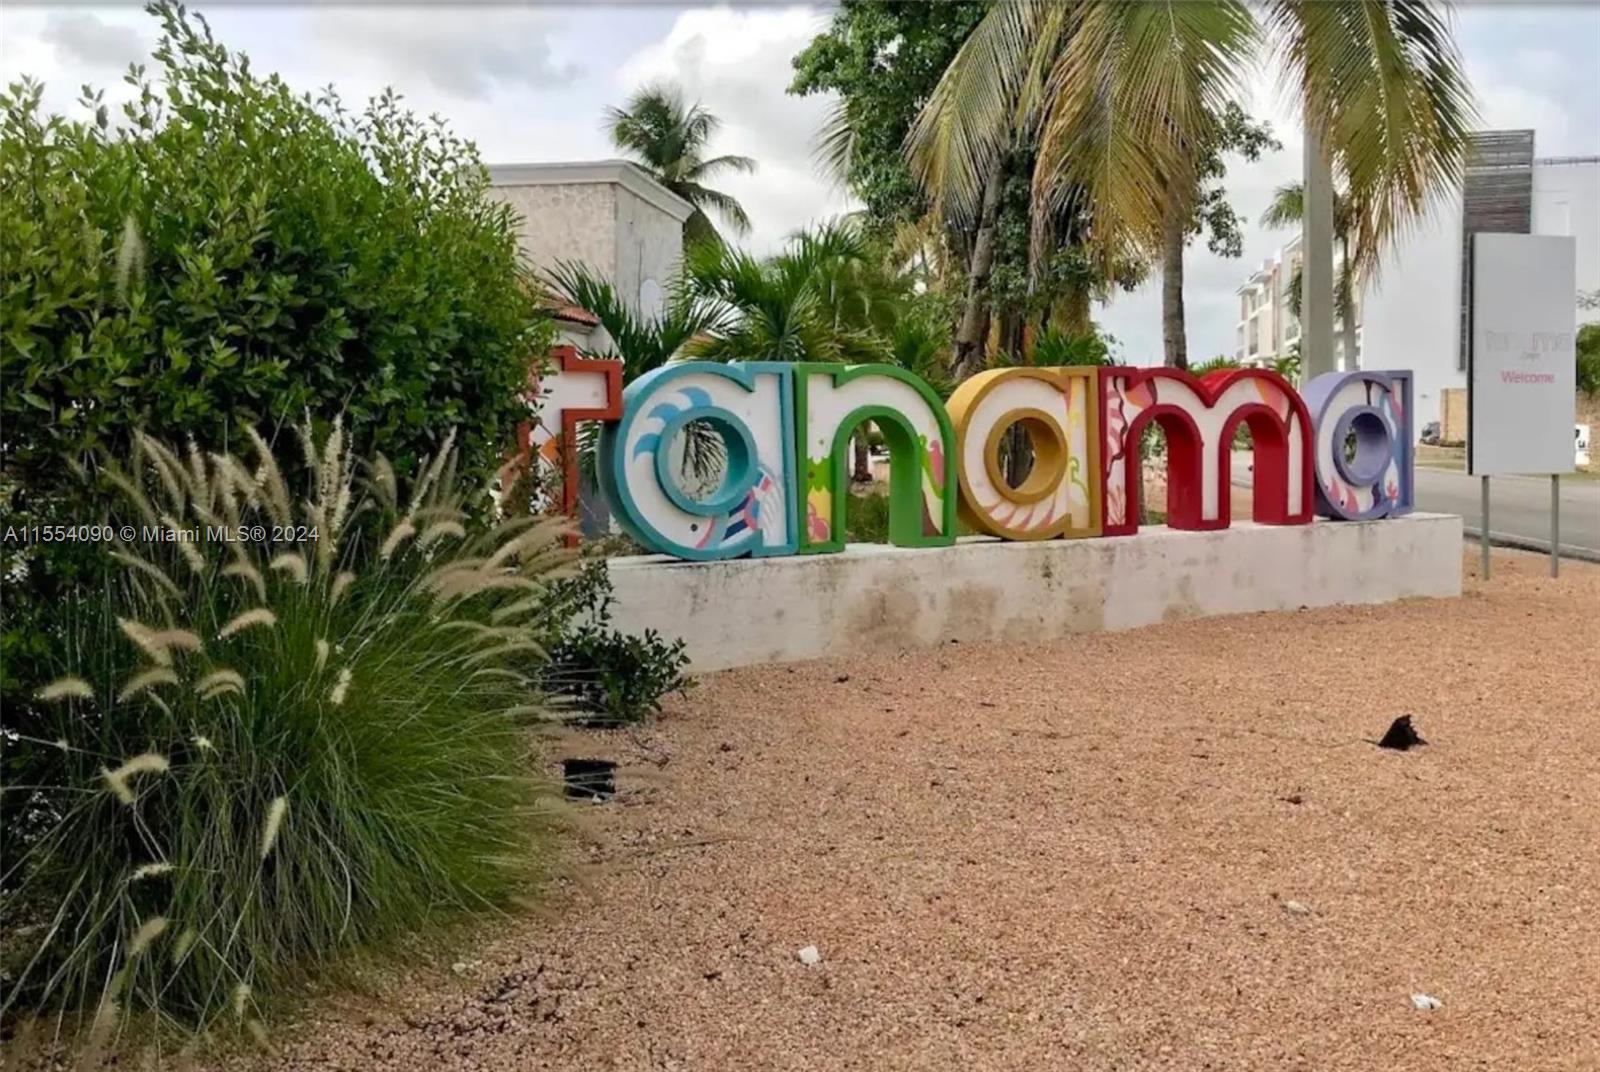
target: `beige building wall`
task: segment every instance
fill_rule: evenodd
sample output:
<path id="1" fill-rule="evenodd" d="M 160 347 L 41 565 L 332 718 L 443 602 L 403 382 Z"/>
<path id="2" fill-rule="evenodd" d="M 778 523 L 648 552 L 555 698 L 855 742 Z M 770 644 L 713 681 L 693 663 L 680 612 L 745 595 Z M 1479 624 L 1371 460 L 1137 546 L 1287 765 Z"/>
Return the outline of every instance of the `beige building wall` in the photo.
<path id="1" fill-rule="evenodd" d="M 1451 445 L 1465 443 L 1467 436 L 1467 390 L 1463 388 L 1443 388 L 1441 392 L 1438 417 L 1440 424 L 1440 443 Z M 1430 416 L 1423 410 L 1417 419 L 1423 424 L 1428 423 Z"/>
<path id="2" fill-rule="evenodd" d="M 613 278 L 620 294 L 633 298 L 642 314 L 649 316 L 660 311 L 682 256 L 682 218 L 665 212 L 630 189 L 617 187 L 615 207 L 616 260 Z"/>
<path id="3" fill-rule="evenodd" d="M 561 260 L 582 262 L 611 279 L 616 271 L 616 243 L 613 224 L 616 213 L 617 189 L 611 185 L 595 183 L 580 185 L 538 185 L 494 186 L 490 195 L 510 205 L 520 216 L 519 234 L 523 254 L 532 268 L 540 271 L 552 268 Z"/>
<path id="4" fill-rule="evenodd" d="M 534 270 L 546 270 L 565 260 L 580 263 L 610 281 L 620 297 L 646 317 L 659 312 L 682 257 L 682 226 L 693 208 L 633 165 L 622 160 L 579 163 L 490 165 L 491 195 L 519 212 L 522 252 Z"/>

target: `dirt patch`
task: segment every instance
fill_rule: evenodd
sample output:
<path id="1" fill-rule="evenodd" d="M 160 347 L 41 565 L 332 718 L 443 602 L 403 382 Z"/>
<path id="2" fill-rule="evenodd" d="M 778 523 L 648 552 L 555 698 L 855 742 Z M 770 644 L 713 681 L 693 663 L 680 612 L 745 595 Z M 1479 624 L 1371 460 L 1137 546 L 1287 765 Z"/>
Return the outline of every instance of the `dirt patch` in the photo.
<path id="1" fill-rule="evenodd" d="M 623 760 L 616 802 L 590 807 L 583 874 L 545 914 L 508 923 L 417 975 L 387 1004 L 354 1003 L 274 1031 L 280 1053 L 258 1070 L 767 1069 L 1593 1069 L 1600 1066 L 1600 717 L 1599 567 L 1572 564 L 1552 583 L 1541 557 L 1504 552 L 1485 585 L 1468 554 L 1464 598 L 1210 619 L 1022 645 L 964 645 L 714 674 L 645 736 L 587 737 L 584 752 Z M 1401 713 L 1411 713 L 1428 745 L 1402 755 L 1369 745 Z M 1414 1009 L 1413 993 L 1438 998 L 1439 1009 Z M 822 961 L 809 967 L 796 954 L 814 944 Z"/>

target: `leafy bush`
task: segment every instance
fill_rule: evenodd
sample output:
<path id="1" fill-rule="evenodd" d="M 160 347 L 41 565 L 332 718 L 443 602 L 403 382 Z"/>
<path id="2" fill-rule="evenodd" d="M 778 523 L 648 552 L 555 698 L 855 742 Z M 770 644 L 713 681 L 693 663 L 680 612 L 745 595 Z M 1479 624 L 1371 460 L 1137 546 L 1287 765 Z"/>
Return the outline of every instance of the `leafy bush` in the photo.
<path id="1" fill-rule="evenodd" d="M 450 444 L 404 488 L 380 455 L 357 482 L 341 425 L 318 447 L 303 433 L 307 494 L 296 496 L 264 441 L 255 437 L 253 461 L 191 449 L 184 456 L 141 436 L 129 468 L 107 467 L 121 504 L 115 522 L 140 529 L 139 539 L 116 541 L 117 574 L 70 612 L 36 719 L 12 726 L 12 748 L 30 759 L 28 810 L 48 827 L 9 860 L 0 910 L 8 925 L 36 921 L 0 1010 L 50 1004 L 110 1031 L 124 1011 L 147 1010 L 196 1028 L 235 1023 L 260 1034 L 260 1010 L 297 971 L 353 946 L 401 940 L 434 921 L 494 904 L 523 888 L 538 862 L 539 803 L 529 724 L 547 710 L 527 661 L 561 609 L 548 588 L 566 567 L 559 523 L 525 518 L 481 530 L 468 520 Z"/>
<path id="2" fill-rule="evenodd" d="M 1580 392 L 1591 395 L 1600 395 L 1600 323 L 1588 323 L 1579 327 L 1576 340 L 1577 386 Z"/>
<path id="3" fill-rule="evenodd" d="M 403 111 L 391 94 L 352 116 L 331 95 L 314 102 L 272 77 L 263 78 L 212 38 L 202 19 L 167 3 L 150 8 L 163 25 L 155 81 L 137 67 L 128 75 L 138 94 L 115 123 L 98 94 L 86 95 L 87 122 L 43 115 L 38 85 L 24 80 L 0 95 L 0 458 L 0 491 L 8 525 L 97 523 L 105 507 L 71 469 L 99 453 L 125 458 L 137 428 L 173 441 L 192 436 L 206 449 L 241 449 L 251 429 L 271 440 L 310 414 L 324 431 L 339 412 L 405 472 L 457 427 L 464 485 L 484 488 L 520 411 L 516 395 L 549 327 L 531 321 L 533 302 L 518 265 L 516 222 L 509 209 L 486 202 L 487 175 L 471 145 Z M 99 586 L 106 563 L 98 545 L 0 546 L 0 573 L 9 589 L 0 650 L 0 692 L 9 715 L 28 704 L 66 627 L 57 618 Z M 8 793 L 0 802 L 8 833 L 21 821 Z M 6 779 L 17 782 L 11 750 L 5 751 Z"/>
<path id="4" fill-rule="evenodd" d="M 534 303 L 518 266 L 517 223 L 511 209 L 485 200 L 488 178 L 474 148 L 436 121 L 421 122 L 387 93 L 354 117 L 330 94 L 313 103 L 273 76 L 262 78 L 212 37 L 202 18 L 163 2 L 150 7 L 165 30 L 156 49 L 159 83 L 134 66 L 126 79 L 139 91 L 115 126 L 98 92 L 83 99 L 93 118 L 80 123 L 41 115 L 39 85 L 23 80 L 0 97 L 0 231 L 5 243 L 0 289 L 3 460 L 11 477 L 33 485 L 58 470 L 60 459 L 128 448 L 135 428 L 160 437 L 193 436 L 203 444 L 241 444 L 248 424 L 267 435 L 312 413 L 327 419 L 340 412 L 402 468 L 433 452 L 446 430 L 460 428 L 459 452 L 468 472 L 487 476 L 498 463 L 527 373 Z"/>
<path id="5" fill-rule="evenodd" d="M 1092 324 L 1090 330 L 1077 334 L 1070 334 L 1050 327 L 1042 332 L 1035 343 L 1031 364 L 1039 367 L 1102 366 L 1114 364 L 1111 347 L 1116 343 L 1114 337 L 1102 333 Z"/>
<path id="6" fill-rule="evenodd" d="M 867 494 L 849 496 L 846 506 L 846 541 L 851 542 L 885 544 L 889 542 L 889 528 L 890 498 L 887 492 L 872 492 Z"/>
<path id="7" fill-rule="evenodd" d="M 563 610 L 561 630 L 551 645 L 547 678 L 549 689 L 566 697 L 574 708 L 573 721 L 591 725 L 613 725 L 639 721 L 661 710 L 661 701 L 669 692 L 686 690 L 692 683 L 683 672 L 688 663 L 683 639 L 667 641 L 652 629 L 639 636 L 625 635 L 611 626 L 612 589 L 604 560 L 591 559 L 577 577 L 560 585 L 559 596 Z"/>
<path id="8" fill-rule="evenodd" d="M 1188 370 L 1192 376 L 1201 377 L 1213 372 L 1237 370 L 1244 367 L 1242 363 L 1236 359 L 1220 355 L 1207 361 L 1191 364 Z"/>

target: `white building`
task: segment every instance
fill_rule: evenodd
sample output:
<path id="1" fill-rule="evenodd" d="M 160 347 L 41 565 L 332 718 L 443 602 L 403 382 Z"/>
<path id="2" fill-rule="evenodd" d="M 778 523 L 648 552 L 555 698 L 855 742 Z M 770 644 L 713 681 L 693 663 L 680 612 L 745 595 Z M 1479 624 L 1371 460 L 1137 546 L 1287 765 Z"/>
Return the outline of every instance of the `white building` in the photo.
<path id="1" fill-rule="evenodd" d="M 1293 309 L 1292 291 L 1303 262 L 1300 236 L 1296 235 L 1262 264 L 1237 291 L 1240 301 L 1239 319 L 1236 330 L 1236 359 L 1245 364 L 1264 367 L 1296 353 L 1300 337 L 1300 322 Z M 1335 358 L 1339 369 L 1360 367 L 1361 333 L 1361 304 L 1358 296 L 1353 298 L 1356 321 L 1356 354 L 1350 361 L 1345 358 L 1342 318 L 1335 318 Z"/>
<path id="2" fill-rule="evenodd" d="M 1497 232 L 1567 235 L 1577 238 L 1577 282 L 1579 291 L 1600 291 L 1600 157 L 1535 158 L 1533 131 L 1484 131 L 1474 137 L 1463 188 L 1438 204 L 1384 254 L 1378 271 L 1362 281 L 1362 292 L 1356 303 L 1357 345 L 1353 361 L 1343 354 L 1343 334 L 1336 319 L 1335 356 L 1339 368 L 1410 369 L 1415 372 L 1415 432 L 1442 418 L 1443 391 L 1466 386 L 1465 307 L 1466 281 L 1463 274 L 1472 233 Z M 1300 325 L 1288 306 L 1291 282 L 1302 257 L 1298 235 L 1267 261 L 1239 289 L 1240 306 L 1235 357 L 1246 364 L 1265 365 L 1289 353 L 1299 339 Z"/>
<path id="3" fill-rule="evenodd" d="M 563 260 L 581 263 L 610 282 L 620 297 L 646 318 L 661 312 L 669 282 L 675 274 L 682 254 L 682 225 L 694 208 L 633 164 L 619 159 L 593 162 L 528 163 L 489 166 L 493 196 L 511 205 L 521 216 L 520 246 L 533 268 L 551 268 Z M 569 341 L 583 348 L 604 349 L 591 333 L 600 330 L 594 317 L 581 309 L 556 310 Z"/>
<path id="4" fill-rule="evenodd" d="M 1466 387 L 1465 292 L 1464 270 L 1472 232 L 1504 232 L 1574 236 L 1577 248 L 1577 286 L 1580 291 L 1600 290 L 1600 157 L 1534 158 L 1532 130 L 1479 134 L 1470 159 L 1464 189 L 1439 205 L 1385 254 L 1377 274 L 1366 281 L 1363 316 L 1363 367 L 1410 369 L 1416 374 L 1414 428 L 1419 435 L 1426 424 L 1444 419 L 1441 410 L 1445 389 Z"/>
<path id="5" fill-rule="evenodd" d="M 1265 366 L 1290 353 L 1300 334 L 1300 324 L 1291 307 L 1290 290 L 1294 274 L 1301 263 L 1300 240 L 1297 236 L 1261 265 L 1237 291 L 1240 301 L 1239 319 L 1236 331 L 1236 359 L 1248 365 Z"/>

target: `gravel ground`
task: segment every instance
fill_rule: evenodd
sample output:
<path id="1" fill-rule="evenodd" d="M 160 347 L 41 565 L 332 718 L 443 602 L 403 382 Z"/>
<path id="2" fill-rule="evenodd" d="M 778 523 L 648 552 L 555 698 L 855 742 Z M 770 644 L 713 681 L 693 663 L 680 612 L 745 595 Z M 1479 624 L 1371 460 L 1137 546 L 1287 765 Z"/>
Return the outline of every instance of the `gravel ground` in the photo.
<path id="1" fill-rule="evenodd" d="M 1498 552 L 1491 584 L 1478 582 L 1473 551 L 1464 599 L 1212 619 L 1054 641 L 1028 650 L 967 646 L 715 674 L 644 734 L 587 735 L 569 751 L 623 759 L 621 798 L 586 810 L 574 874 L 547 910 L 460 941 L 381 1003 L 348 999 L 275 1031 L 274 1070 L 807 1069 L 1600 1069 L 1600 737 L 1600 567 L 1572 565 L 1552 584 L 1542 557 Z M 1429 746 L 1401 755 L 1367 744 L 1399 713 L 1412 713 Z M 1440 999 L 1432 1012 L 1412 1008 L 1414 992 Z M 823 960 L 807 967 L 796 952 L 813 944 Z"/>

